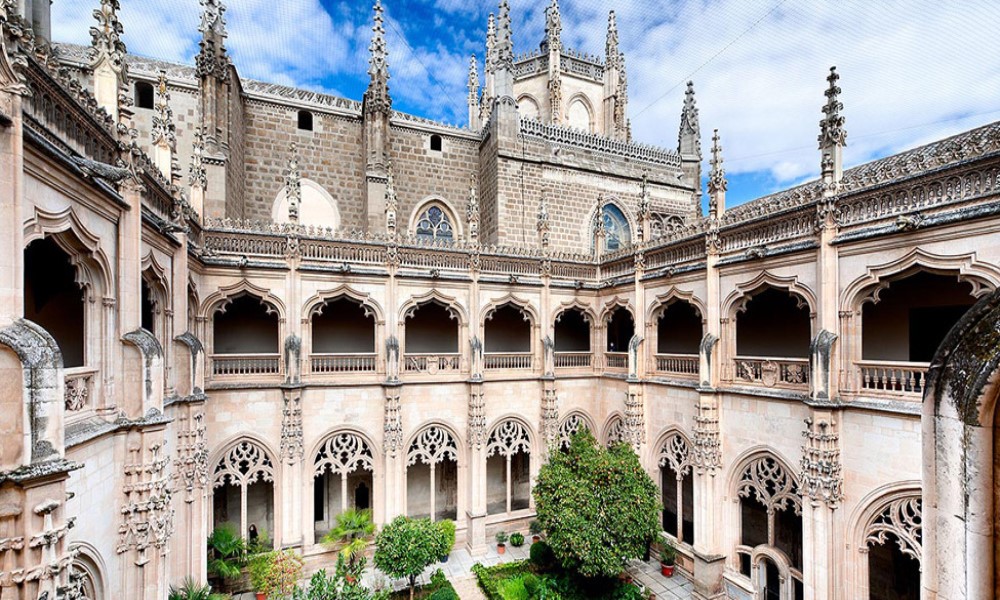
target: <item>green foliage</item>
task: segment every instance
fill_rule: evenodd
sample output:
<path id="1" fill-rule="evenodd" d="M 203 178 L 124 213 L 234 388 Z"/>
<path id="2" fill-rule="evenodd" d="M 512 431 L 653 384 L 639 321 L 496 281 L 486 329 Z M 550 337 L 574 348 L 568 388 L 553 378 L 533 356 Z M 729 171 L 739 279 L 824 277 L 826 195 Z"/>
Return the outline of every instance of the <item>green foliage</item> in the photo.
<path id="1" fill-rule="evenodd" d="M 675 564 L 676 556 L 676 549 L 672 543 L 665 542 L 660 552 L 660 562 L 666 565 L 671 566 Z"/>
<path id="2" fill-rule="evenodd" d="M 249 541 L 247 544 L 247 553 L 250 555 L 268 552 L 273 549 L 273 544 L 267 532 L 263 527 L 258 530 L 258 537 L 254 540 Z"/>
<path id="3" fill-rule="evenodd" d="M 500 596 L 504 600 L 530 600 L 530 596 L 524 584 L 524 576 L 522 575 L 504 580 L 500 582 L 497 588 Z"/>
<path id="4" fill-rule="evenodd" d="M 540 535 L 543 530 L 540 523 L 537 519 L 532 519 L 529 524 L 529 531 L 531 535 Z"/>
<path id="5" fill-rule="evenodd" d="M 556 557 L 564 569 L 588 577 L 612 577 L 623 571 L 627 561 L 644 555 L 647 541 L 657 535 L 660 505 L 657 486 L 642 467 L 634 451 L 625 444 L 618 444 L 609 449 L 601 447 L 587 430 L 583 430 L 574 436 L 567 452 L 555 452 L 541 469 L 533 491 L 539 523 L 547 533 L 547 539 Z"/>
<path id="6" fill-rule="evenodd" d="M 508 534 L 504 531 L 500 530 L 495 535 L 495 539 L 498 545 L 502 545 L 506 543 L 508 539 Z"/>
<path id="7" fill-rule="evenodd" d="M 530 597 L 535 597 L 538 593 L 541 586 L 541 583 L 538 577 L 532 573 L 526 573 L 522 578 L 524 587 Z"/>
<path id="8" fill-rule="evenodd" d="M 251 559 L 249 567 L 251 584 L 255 591 L 267 594 L 282 597 L 290 596 L 294 591 L 302 570 L 303 564 L 301 556 L 290 550 L 285 550 L 257 554 Z"/>
<path id="9" fill-rule="evenodd" d="M 544 541 L 540 541 L 532 544 L 529 550 L 530 561 L 538 568 L 545 569 L 551 566 L 555 562 L 555 557 L 550 546 Z"/>
<path id="10" fill-rule="evenodd" d="M 240 576 L 242 567 L 246 564 L 247 552 L 247 544 L 239 534 L 235 526 L 231 524 L 223 524 L 215 528 L 207 541 L 209 554 L 207 567 L 208 573 L 221 578 L 230 579 Z"/>
<path id="11" fill-rule="evenodd" d="M 356 578 L 353 583 L 347 579 L 347 564 L 343 556 L 339 555 L 335 575 L 330 575 L 324 570 L 320 570 L 312 576 L 307 586 L 296 588 L 291 596 L 292 600 L 388 600 L 389 593 L 383 590 L 375 592 L 361 585 Z"/>
<path id="12" fill-rule="evenodd" d="M 179 588 L 170 585 L 168 596 L 168 600 L 210 600 L 221 597 L 221 595 L 213 594 L 209 585 L 201 586 L 197 584 L 193 578 L 187 577 Z"/>
<path id="13" fill-rule="evenodd" d="M 370 510 L 359 510 L 351 508 L 336 516 L 336 526 L 326 535 L 322 539 L 323 544 L 342 544 L 340 552 L 352 567 L 367 547 L 368 543 L 376 528 Z"/>
<path id="14" fill-rule="evenodd" d="M 453 587 L 449 586 L 437 590 L 429 596 L 429 600 L 460 600 Z"/>
<path id="15" fill-rule="evenodd" d="M 516 533 L 511 534 L 509 540 L 512 546 L 519 547 L 523 545 L 525 541 L 524 535 L 518 532 L 514 532 Z"/>
<path id="16" fill-rule="evenodd" d="M 455 522 L 449 519 L 445 519 L 437 523 L 444 536 L 446 550 L 441 556 L 445 556 L 451 552 L 455 544 L 456 538 L 456 526 Z"/>
<path id="17" fill-rule="evenodd" d="M 400 516 L 384 527 L 376 538 L 376 549 L 374 555 L 374 563 L 377 568 L 392 577 L 408 579 L 412 596 L 417 576 L 421 574 L 426 567 L 434 563 L 444 553 L 446 541 L 440 527 L 428 519 L 416 519 Z"/>
<path id="18" fill-rule="evenodd" d="M 427 587 L 432 590 L 436 591 L 448 585 L 448 580 L 442 569 L 438 568 L 431 576 L 430 581 Z"/>

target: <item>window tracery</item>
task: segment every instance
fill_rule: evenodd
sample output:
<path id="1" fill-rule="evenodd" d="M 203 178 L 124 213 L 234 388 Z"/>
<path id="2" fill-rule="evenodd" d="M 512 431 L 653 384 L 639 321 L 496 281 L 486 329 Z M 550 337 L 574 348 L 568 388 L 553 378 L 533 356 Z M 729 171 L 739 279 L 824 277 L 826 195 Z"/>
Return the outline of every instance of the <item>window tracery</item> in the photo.
<path id="1" fill-rule="evenodd" d="M 883 545 L 893 537 L 902 553 L 920 562 L 922 555 L 922 499 L 918 496 L 908 496 L 890 501 L 882 511 L 878 513 L 868 526 L 865 535 L 865 541 L 868 546 L 875 544 Z"/>
<path id="2" fill-rule="evenodd" d="M 455 237 L 455 231 L 450 214 L 440 205 L 436 203 L 432 203 L 425 208 L 419 215 L 416 221 L 415 230 L 415 236 L 419 239 L 453 241 Z"/>
<path id="3" fill-rule="evenodd" d="M 412 466 L 418 463 L 432 465 L 449 459 L 457 461 L 457 443 L 448 431 L 441 427 L 432 425 L 424 429 L 412 442 L 407 454 L 407 466 Z"/>
<path id="4" fill-rule="evenodd" d="M 690 447 L 686 439 L 679 433 L 675 432 L 666 439 L 660 449 L 658 463 L 660 467 L 669 466 L 674 470 L 678 477 L 689 475 L 691 468 L 691 458 Z"/>
<path id="5" fill-rule="evenodd" d="M 585 419 L 580 413 L 570 413 L 562 422 L 559 426 L 558 431 L 559 448 L 562 450 L 568 449 L 572 438 L 576 433 L 582 430 L 590 431 L 590 428 Z"/>
<path id="6" fill-rule="evenodd" d="M 487 443 L 487 457 L 498 455 L 508 458 L 520 452 L 530 453 L 530 440 L 526 428 L 519 422 L 508 420 L 495 427 L 491 433 Z"/>
<path id="7" fill-rule="evenodd" d="M 742 474 L 737 489 L 737 495 L 742 498 L 755 499 L 765 506 L 770 515 L 776 510 L 786 510 L 791 507 L 798 516 L 801 512 L 801 500 L 798 494 L 798 485 L 794 478 L 788 474 L 779 462 L 773 456 L 761 456 L 747 465 Z"/>
<path id="8" fill-rule="evenodd" d="M 600 226 L 603 230 L 605 250 L 610 251 L 615 251 L 629 245 L 631 240 L 631 234 L 628 219 L 617 205 L 608 203 L 601 208 L 601 217 Z"/>
<path id="9" fill-rule="evenodd" d="M 629 439 L 624 420 L 620 416 L 616 416 L 611 422 L 608 428 L 606 443 L 608 447 L 618 443 L 627 443 Z"/>
<path id="10" fill-rule="evenodd" d="M 344 476 L 357 470 L 373 470 L 374 459 L 371 449 L 361 437 L 352 433 L 345 432 L 333 435 L 328 438 L 317 453 L 314 462 L 314 476 L 319 476 L 328 471 L 336 475 Z"/>
<path id="11" fill-rule="evenodd" d="M 213 473 L 213 487 L 220 487 L 227 484 L 236 486 L 245 487 L 258 481 L 274 483 L 274 469 L 272 461 L 266 451 L 252 441 L 247 440 L 234 445 L 220 460 Z"/>

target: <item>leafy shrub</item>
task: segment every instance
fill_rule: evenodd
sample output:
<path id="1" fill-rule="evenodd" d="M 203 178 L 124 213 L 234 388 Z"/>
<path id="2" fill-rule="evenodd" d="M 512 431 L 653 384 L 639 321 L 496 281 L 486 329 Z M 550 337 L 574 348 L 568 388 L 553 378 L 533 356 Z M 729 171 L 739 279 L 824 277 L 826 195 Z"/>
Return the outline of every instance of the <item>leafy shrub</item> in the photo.
<path id="1" fill-rule="evenodd" d="M 516 533 L 511 534 L 509 539 L 512 546 L 519 547 L 523 545 L 525 540 L 524 535 L 518 532 L 514 532 Z"/>
<path id="2" fill-rule="evenodd" d="M 438 568 L 431 576 L 428 587 L 432 590 L 436 591 L 448 586 L 448 581 L 442 569 Z"/>
<path id="3" fill-rule="evenodd" d="M 429 600 L 459 600 L 459 597 L 455 591 L 450 585 L 439 589 L 429 596 Z"/>
<path id="4" fill-rule="evenodd" d="M 209 549 L 209 558 L 207 568 L 209 574 L 226 579 L 232 579 L 240 576 L 242 567 L 246 564 L 247 550 L 247 544 L 239 534 L 235 526 L 231 524 L 223 524 L 214 529 L 207 542 Z"/>
<path id="5" fill-rule="evenodd" d="M 449 519 L 446 519 L 437 523 L 444 537 L 446 549 L 442 554 L 442 556 L 446 556 L 450 553 L 454 546 L 456 541 L 456 526 L 455 522 Z"/>
<path id="6" fill-rule="evenodd" d="M 539 535 L 542 533 L 542 529 L 541 525 L 538 521 L 533 519 L 529 524 L 529 532 L 533 535 Z"/>
<path id="7" fill-rule="evenodd" d="M 501 530 L 495 534 L 495 539 L 498 545 L 503 545 L 508 541 L 509 537 L 505 531 Z"/>
<path id="8" fill-rule="evenodd" d="M 487 567 L 479 563 L 473 564 L 472 571 L 476 576 L 481 589 L 488 600 L 503 600 L 498 588 L 501 582 L 507 579 L 521 575 L 530 570 L 530 562 L 521 560 Z"/>
<path id="9" fill-rule="evenodd" d="M 219 594 L 213 594 L 209 585 L 199 586 L 192 577 L 185 578 L 181 587 L 169 586 L 168 600 L 214 600 L 223 597 Z"/>
<path id="10" fill-rule="evenodd" d="M 441 529 L 428 519 L 413 519 L 400 515 L 383 528 L 376 538 L 376 549 L 374 555 L 374 564 L 378 569 L 395 578 L 407 578 L 412 598 L 416 583 L 416 579 L 426 567 L 434 563 L 443 553 L 445 542 Z"/>
<path id="11" fill-rule="evenodd" d="M 502 600 L 529 600 L 530 596 L 524 584 L 523 576 L 517 576 L 500 582 L 497 589 Z"/>
<path id="12" fill-rule="evenodd" d="M 543 569 L 550 567 L 553 563 L 555 558 L 551 548 L 545 541 L 540 541 L 532 544 L 529 551 L 530 560 L 536 566 Z"/>
<path id="13" fill-rule="evenodd" d="M 530 597 L 534 598 L 538 594 L 541 584 L 538 577 L 531 573 L 527 573 L 523 576 L 522 580 L 524 587 Z"/>

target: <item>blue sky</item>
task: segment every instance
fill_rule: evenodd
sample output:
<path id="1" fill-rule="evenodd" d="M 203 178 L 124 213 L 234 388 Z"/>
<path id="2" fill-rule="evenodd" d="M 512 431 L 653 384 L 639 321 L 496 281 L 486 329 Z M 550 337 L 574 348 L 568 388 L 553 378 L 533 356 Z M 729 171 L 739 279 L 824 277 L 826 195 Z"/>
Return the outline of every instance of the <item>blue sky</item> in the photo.
<path id="1" fill-rule="evenodd" d="M 732 205 L 814 178 L 820 165 L 816 142 L 828 67 L 839 66 L 848 134 L 848 167 L 1000 119 L 1000 46 L 994 29 L 1000 21 L 1000 3 L 993 0 L 616 0 L 561 0 L 564 45 L 602 55 L 609 8 L 616 11 L 629 75 L 630 97 L 629 113 L 637 141 L 675 148 L 685 81 L 694 79 L 700 111 L 706 162 L 713 128 L 720 128 L 729 180 L 728 203 Z M 327 0 L 229 0 L 229 50 L 242 76 L 360 98 L 367 84 L 367 48 L 371 32 L 371 5 L 367 2 Z M 396 109 L 464 126 L 468 55 L 474 51 L 482 61 L 486 19 L 497 2 L 465 0 L 385 0 L 392 92 Z M 199 8 L 197 0 L 121 0 L 126 43 L 132 53 L 191 64 L 197 51 Z M 98 0 L 54 0 L 53 35 L 57 41 L 89 43 L 88 29 Z M 534 49 L 543 37 L 545 0 L 511 0 L 516 53 Z"/>

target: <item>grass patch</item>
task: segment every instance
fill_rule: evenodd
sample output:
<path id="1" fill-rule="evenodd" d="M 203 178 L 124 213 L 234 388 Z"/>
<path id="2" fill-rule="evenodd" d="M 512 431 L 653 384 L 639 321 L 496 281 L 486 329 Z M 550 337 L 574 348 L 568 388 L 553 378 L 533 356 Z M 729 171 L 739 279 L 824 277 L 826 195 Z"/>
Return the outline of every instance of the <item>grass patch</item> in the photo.
<path id="1" fill-rule="evenodd" d="M 441 600 L 460 600 L 452 584 L 446 577 L 440 568 L 432 575 L 429 583 L 416 589 L 414 595 L 414 599 Z M 399 591 L 395 592 L 389 595 L 390 600 L 409 600 L 409 589 L 405 588 Z"/>
<path id="2" fill-rule="evenodd" d="M 486 567 L 478 563 L 471 568 L 485 596 L 490 600 L 591 600 L 595 599 L 616 600 L 646 600 L 641 590 L 638 586 L 615 579 L 599 578 L 585 578 L 556 567 L 541 569 L 529 561 L 525 560 Z"/>

